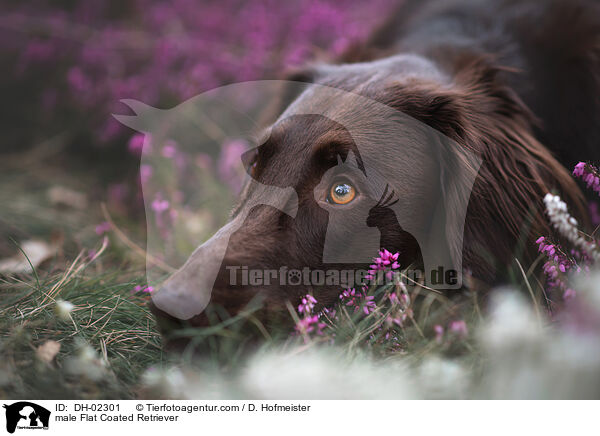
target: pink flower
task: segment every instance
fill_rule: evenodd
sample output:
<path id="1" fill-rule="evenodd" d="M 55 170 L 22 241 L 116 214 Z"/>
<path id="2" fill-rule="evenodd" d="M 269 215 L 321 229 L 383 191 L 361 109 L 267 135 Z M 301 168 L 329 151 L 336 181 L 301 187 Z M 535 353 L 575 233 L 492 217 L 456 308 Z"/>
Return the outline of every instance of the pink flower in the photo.
<path id="1" fill-rule="evenodd" d="M 145 185 L 149 180 L 152 176 L 153 172 L 153 168 L 150 165 L 144 164 L 140 166 L 140 179 L 142 184 Z"/>
<path id="2" fill-rule="evenodd" d="M 562 292 L 563 296 L 567 295 L 567 299 L 574 295 L 574 290 L 568 290 L 568 274 L 573 272 L 578 273 L 582 271 L 582 267 L 576 263 L 581 261 L 585 270 L 590 260 L 586 254 L 575 249 L 572 249 L 570 255 L 566 254 L 560 245 L 554 243 L 548 238 L 541 237 L 537 241 L 539 251 L 545 255 L 548 259 L 544 264 L 542 269 L 546 278 L 546 286 L 548 290 L 554 290 Z"/>
<path id="3" fill-rule="evenodd" d="M 365 296 L 364 299 L 363 308 L 363 312 L 367 315 L 372 312 L 376 309 L 376 305 L 374 301 L 374 296 Z"/>
<path id="4" fill-rule="evenodd" d="M 304 336 L 305 336 L 305 342 L 307 342 L 307 337 L 309 334 L 314 332 L 318 335 L 323 335 L 323 330 L 326 326 L 326 324 L 319 321 L 318 315 L 311 315 L 313 316 L 308 316 L 302 319 L 296 324 L 295 328 L 296 332 Z"/>
<path id="5" fill-rule="evenodd" d="M 242 140 L 234 140 L 226 142 L 222 145 L 222 150 L 217 165 L 217 171 L 220 178 L 235 192 L 239 192 L 245 173 L 242 165 L 241 158 L 242 154 L 249 148 L 247 143 Z"/>
<path id="6" fill-rule="evenodd" d="M 175 157 L 177 153 L 176 144 L 174 141 L 167 141 L 166 145 L 162 148 L 161 154 L 163 157 L 171 159 Z"/>
<path id="7" fill-rule="evenodd" d="M 585 164 L 584 162 L 580 162 L 574 167 L 573 174 L 573 175 L 577 177 L 581 177 L 584 174 Z"/>
<path id="8" fill-rule="evenodd" d="M 169 210 L 170 206 L 169 201 L 165 200 L 160 193 L 157 193 L 154 200 L 151 204 L 151 207 L 155 214 L 156 225 L 160 232 L 162 237 L 165 239 L 169 236 L 169 226 L 164 213 Z M 172 221 L 175 218 L 173 214 L 169 213 L 166 218 L 171 218 Z"/>
<path id="9" fill-rule="evenodd" d="M 298 307 L 298 312 L 308 314 L 306 315 L 311 314 L 314 307 L 317 302 L 317 301 L 312 295 L 308 294 L 303 298 L 302 297 L 301 303 Z"/>
<path id="10" fill-rule="evenodd" d="M 377 306 L 374 300 L 374 296 L 370 296 L 366 294 L 364 289 L 360 291 L 356 291 L 355 287 L 350 289 L 347 289 L 342 292 L 339 297 L 346 306 L 353 307 L 355 313 L 360 310 L 366 315 L 372 313 L 377 307 Z"/>
<path id="11" fill-rule="evenodd" d="M 102 223 L 96 226 L 95 230 L 96 234 L 101 235 L 107 232 L 111 229 L 111 224 L 108 222 L 102 222 Z"/>
<path id="12" fill-rule="evenodd" d="M 144 286 L 139 285 L 135 286 L 132 292 L 137 293 L 137 292 L 150 293 L 154 292 L 154 288 L 151 286 Z"/>
<path id="13" fill-rule="evenodd" d="M 579 178 L 584 181 L 587 185 L 587 187 L 600 194 L 600 170 L 594 166 L 588 163 L 583 162 L 579 162 L 575 167 L 573 171 L 573 175 Z"/>
<path id="14" fill-rule="evenodd" d="M 75 66 L 70 69 L 67 74 L 67 81 L 71 88 L 75 93 L 88 92 L 90 91 L 91 84 L 88 78 L 85 74 L 80 67 Z"/>
<path id="15" fill-rule="evenodd" d="M 159 193 L 152 203 L 152 209 L 158 214 L 159 214 L 169 209 L 170 204 L 169 201 L 162 199 L 162 198 Z"/>
<path id="16" fill-rule="evenodd" d="M 436 335 L 435 339 L 438 344 L 442 342 L 443 337 L 444 333 L 444 328 L 440 325 L 435 325 L 434 327 L 434 331 Z"/>
<path id="17" fill-rule="evenodd" d="M 129 152 L 135 155 L 139 156 L 143 153 L 145 135 L 142 133 L 135 133 L 130 139 L 128 143 L 128 148 Z"/>
<path id="18" fill-rule="evenodd" d="M 453 332 L 454 333 L 463 338 L 464 338 L 468 335 L 468 331 L 466 323 L 462 320 L 455 320 L 457 321 L 452 321 L 449 325 L 449 331 Z"/>
<path id="19" fill-rule="evenodd" d="M 373 280 L 376 276 L 379 271 L 384 272 L 387 279 L 392 281 L 393 275 L 393 270 L 399 269 L 400 265 L 397 261 L 399 256 L 398 252 L 393 254 L 386 249 L 382 249 L 379 253 L 378 257 L 374 258 L 374 264 L 370 265 L 370 270 L 369 268 L 368 273 L 365 277 L 366 280 Z"/>

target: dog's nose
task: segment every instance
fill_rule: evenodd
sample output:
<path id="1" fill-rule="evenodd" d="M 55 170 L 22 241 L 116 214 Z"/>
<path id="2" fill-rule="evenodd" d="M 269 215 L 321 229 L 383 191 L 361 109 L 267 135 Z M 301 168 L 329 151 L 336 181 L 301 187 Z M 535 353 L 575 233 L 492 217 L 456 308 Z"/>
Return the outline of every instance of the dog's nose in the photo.
<path id="1" fill-rule="evenodd" d="M 189 320 L 202 313 L 210 302 L 211 294 L 212 282 L 208 283 L 200 277 L 190 274 L 185 271 L 180 270 L 165 282 L 162 287 L 153 293 L 151 297 L 153 303 L 157 308 L 171 317 L 185 321 Z M 195 270 L 191 269 L 194 274 Z"/>

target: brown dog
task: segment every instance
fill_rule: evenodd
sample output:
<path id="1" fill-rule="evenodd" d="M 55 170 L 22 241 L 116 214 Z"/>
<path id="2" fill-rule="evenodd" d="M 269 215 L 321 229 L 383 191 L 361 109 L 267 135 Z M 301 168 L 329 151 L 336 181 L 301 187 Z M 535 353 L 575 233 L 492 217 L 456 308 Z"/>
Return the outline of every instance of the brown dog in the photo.
<path id="1" fill-rule="evenodd" d="M 444 198 L 446 234 L 441 237 L 451 256 L 461 255 L 462 267 L 487 284 L 501 282 L 520 245 L 526 262 L 535 237 L 551 233 L 544 215 L 542 199 L 547 192 L 558 191 L 578 218 L 586 215 L 583 196 L 567 170 L 580 160 L 600 161 L 600 17 L 599 4 L 591 1 L 463 1 L 409 2 L 363 46 L 353 48 L 336 64 L 317 65 L 292 75 L 289 79 L 313 84 L 299 95 L 285 95 L 282 113 L 261 145 L 247 157 L 252 178 L 264 185 L 294 189 L 298 196 L 295 217 L 269 205 L 256 206 L 247 214 L 234 213 L 230 224 L 197 250 L 156 294 L 183 289 L 187 295 L 206 294 L 211 304 L 223 306 L 230 315 L 238 313 L 251 299 L 261 295 L 264 308 L 259 312 L 264 322 L 287 317 L 286 301 L 294 303 L 309 290 L 323 306 L 335 302 L 340 291 L 340 284 L 303 287 L 275 282 L 258 286 L 232 284 L 231 266 L 238 280 L 243 268 L 262 270 L 356 268 L 361 265 L 325 262 L 323 257 L 331 214 L 341 214 L 349 219 L 335 219 L 341 233 L 352 234 L 351 223 L 368 200 L 355 175 L 337 174 L 330 178 L 329 171 L 350 159 L 364 173 L 366 156 L 382 168 L 394 168 L 394 175 L 378 202 L 367 207 L 366 226 L 378 229 L 382 239 L 375 244 L 400 253 L 401 266 L 424 265 L 424 249 L 415 233 L 426 234 L 440 198 Z M 369 120 L 385 117 L 378 107 L 353 103 L 351 99 L 329 109 L 335 118 L 307 114 L 311 109 L 332 103 L 321 96 L 322 85 L 364 97 L 402 113 L 450 139 L 432 153 L 431 136 L 417 126 L 391 138 Z M 467 165 L 465 152 L 482 159 L 472 189 L 465 193 L 450 180 L 457 168 Z M 212 289 L 201 289 L 203 266 L 217 249 L 227 250 Z M 449 224 L 459 207 L 452 202 L 468 195 L 464 235 Z M 409 232 L 390 205 L 400 205 L 413 222 Z M 203 326 L 208 322 L 204 312 L 188 317 L 191 325 Z M 173 318 L 167 303 L 154 310 L 159 317 Z M 242 193 L 241 207 L 253 197 L 252 188 Z M 356 145 L 357 133 L 364 145 L 359 151 Z"/>

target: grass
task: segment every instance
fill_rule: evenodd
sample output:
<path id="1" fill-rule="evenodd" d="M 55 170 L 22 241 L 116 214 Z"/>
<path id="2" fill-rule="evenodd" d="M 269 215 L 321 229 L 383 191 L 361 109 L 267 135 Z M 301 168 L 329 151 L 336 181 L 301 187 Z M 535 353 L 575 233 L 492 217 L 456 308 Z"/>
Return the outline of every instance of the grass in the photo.
<path id="1" fill-rule="evenodd" d="M 165 358 L 153 318 L 146 307 L 146 296 L 131 293 L 134 286 L 140 283 L 131 272 L 116 269 L 109 272 L 83 272 L 76 276 L 53 275 L 40 281 L 39 286 L 19 280 L 4 280 L 0 287 L 3 297 L 0 307 L 0 347 L 5 375 L 9 382 L 2 390 L 3 396 L 12 398 L 135 398 L 135 387 L 142 372 L 150 366 L 163 364 Z M 71 374 L 65 370 L 65 365 L 85 342 L 100 353 L 103 361 L 108 363 L 107 376 L 96 383 L 88 377 Z M 48 341 L 58 341 L 61 345 L 60 351 L 53 362 L 48 363 L 37 357 L 36 349 Z M 66 321 L 56 315 L 54 300 L 59 297 L 72 303 L 75 307 Z M 52 289 L 58 289 L 54 297 L 49 296 Z"/>
<path id="2" fill-rule="evenodd" d="M 104 220 L 100 204 L 104 196 L 106 168 L 86 168 L 76 159 L 67 159 L 65 152 L 52 143 L 44 143 L 25 152 L 4 156 L 2 164 L 0 199 L 0 259 L 11 257 L 19 252 L 18 243 L 32 239 L 42 241 L 56 247 L 54 255 L 39 266 L 32 273 L 0 276 L 0 398 L 132 398 L 136 396 L 141 374 L 151 365 L 164 365 L 166 359 L 154 319 L 146 306 L 148 295 L 132 292 L 135 286 L 142 284 L 145 278 L 144 259 L 130 250 L 113 235 L 109 237 L 108 246 L 103 248 L 102 237 L 95 234 L 95 226 Z M 98 361 L 106 362 L 105 378 L 94 380 L 73 370 L 73 362 L 85 349 L 85 343 L 98 354 Z M 48 191 L 58 185 L 85 194 L 87 201 L 85 208 L 53 203 Z M 128 217 L 114 210 L 119 225 L 123 225 L 132 238 L 142 241 L 140 219 Z M 37 350 L 49 341 L 60 343 L 60 352 L 49 362 L 45 361 Z M 58 317 L 55 310 L 57 300 L 70 301 L 75 307 L 66 321 Z M 102 252 L 94 261 L 90 261 L 89 250 Z"/>
<path id="3" fill-rule="evenodd" d="M 97 254 L 93 259 L 84 254 L 62 264 L 55 258 L 33 273 L 0 280 L 0 398 L 56 399 L 179 398 L 313 397 L 315 391 L 325 398 L 345 397 L 354 398 L 472 398 L 535 397 L 595 397 L 595 391 L 587 392 L 589 364 L 581 365 L 577 353 L 554 366 L 548 364 L 557 353 L 567 356 L 565 347 L 579 347 L 567 331 L 554 334 L 535 311 L 509 303 L 495 322 L 483 321 L 489 339 L 483 341 L 477 330 L 482 321 L 476 291 L 467 289 L 455 300 L 417 286 L 402 288 L 395 284 L 369 289 L 378 304 L 369 315 L 344 304 L 337 306 L 337 316 L 325 316 L 323 334 L 291 334 L 289 329 L 275 338 L 253 316 L 254 306 L 234 317 L 215 311 L 213 325 L 203 329 L 183 329 L 177 333 L 193 339 L 182 355 L 166 353 L 154 319 L 147 307 L 148 294 L 132 291 L 138 285 L 143 285 L 144 272 L 139 262 L 125 257 L 129 252 L 112 232 L 108 245 L 95 235 Z M 575 389 L 547 391 L 557 374 L 566 371 L 575 378 Z M 534 368 L 543 375 L 541 386 L 529 381 L 526 390 L 509 369 L 515 362 L 520 364 L 513 370 L 528 376 Z M 449 328 L 451 320 L 465 320 L 469 334 L 464 335 Z M 405 315 L 402 326 L 385 326 L 386 315 L 398 316 Z M 40 351 L 53 342 L 60 343 L 60 352 L 49 357 Z M 406 294 L 405 304 L 389 304 L 391 291 Z M 74 305 L 67 314 L 56 310 L 62 299 Z M 302 316 L 290 305 L 290 317 L 296 321 Z M 436 337 L 435 326 L 445 326 L 443 338 Z M 597 358 L 597 350 L 593 347 L 586 359 Z M 258 348 L 252 339 L 261 338 Z M 202 359 L 197 357 L 198 348 L 202 350 Z M 369 376 L 367 384 L 359 381 Z M 493 366 L 503 359 L 505 364 Z"/>
<path id="4" fill-rule="evenodd" d="M 182 354 L 165 354 L 153 316 L 147 309 L 148 294 L 133 291 L 135 286 L 143 284 L 144 272 L 132 270 L 131 266 L 116 267 L 114 261 L 119 249 L 109 249 L 92 260 L 82 255 L 65 267 L 63 272 L 47 274 L 41 271 L 18 278 L 5 278 L 0 281 L 0 292 L 3 296 L 0 306 L 0 386 L 0 396 L 11 398 L 53 399 L 58 398 L 104 399 L 162 395 L 162 393 L 148 393 L 142 381 L 143 374 L 150 368 L 165 368 L 175 365 L 193 365 L 199 371 L 217 371 L 221 374 L 234 373 L 244 366 L 244 353 L 251 349 L 257 351 L 254 339 L 259 338 L 262 351 L 336 347 L 341 356 L 358 356 L 365 352 L 382 359 L 410 355 L 415 362 L 435 351 L 454 356 L 469 350 L 468 341 L 451 338 L 442 345 L 432 340 L 432 326 L 450 315 L 465 317 L 464 309 L 439 295 L 414 288 L 410 297 L 420 309 L 413 314 L 412 306 L 402 328 L 394 330 L 395 340 L 384 339 L 385 330 L 378 329 L 392 309 L 381 303 L 368 317 L 341 304 L 337 318 L 326 318 L 327 325 L 322 335 L 291 335 L 289 329 L 275 338 L 253 317 L 251 308 L 231 318 L 222 313 L 216 314 L 214 324 L 209 328 L 180 330 L 176 333 L 192 339 Z M 49 341 L 60 343 L 60 352 L 48 361 L 41 357 L 38 349 Z M 394 285 L 373 289 L 373 294 L 380 301 L 386 301 Z M 57 302 L 68 301 L 74 306 L 68 315 L 57 313 Z M 100 375 L 93 371 L 79 370 L 82 365 L 100 370 Z M 296 318 L 300 315 L 290 305 L 290 318 Z M 474 306 L 469 305 L 468 316 L 475 316 Z M 197 360 L 198 349 L 202 349 L 203 359 Z"/>

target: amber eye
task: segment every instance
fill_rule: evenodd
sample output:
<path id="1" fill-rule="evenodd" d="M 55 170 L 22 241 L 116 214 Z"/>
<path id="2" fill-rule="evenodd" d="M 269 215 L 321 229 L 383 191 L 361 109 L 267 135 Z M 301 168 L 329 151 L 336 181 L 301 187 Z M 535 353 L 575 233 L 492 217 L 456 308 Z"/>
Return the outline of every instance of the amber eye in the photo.
<path id="1" fill-rule="evenodd" d="M 353 200 L 356 196 L 356 192 L 355 188 L 351 185 L 347 183 L 343 182 L 343 183 L 338 182 L 333 184 L 330 189 L 329 198 L 330 202 L 337 204 L 347 204 Z"/>
<path id="2" fill-rule="evenodd" d="M 255 177 L 256 176 L 257 168 L 257 162 L 255 159 L 254 162 L 252 162 L 248 169 L 248 171 L 251 177 Z"/>

